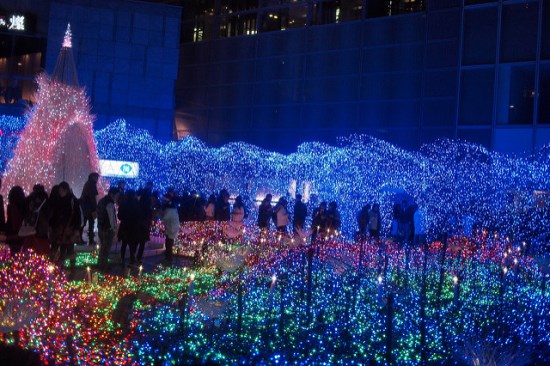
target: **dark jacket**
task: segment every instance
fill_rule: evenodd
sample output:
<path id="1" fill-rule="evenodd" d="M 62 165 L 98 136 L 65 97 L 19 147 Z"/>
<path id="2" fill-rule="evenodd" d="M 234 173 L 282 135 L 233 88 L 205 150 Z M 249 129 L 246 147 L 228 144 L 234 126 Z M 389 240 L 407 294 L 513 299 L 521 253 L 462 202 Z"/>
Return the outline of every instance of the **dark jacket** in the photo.
<path id="1" fill-rule="evenodd" d="M 93 180 L 87 180 L 83 187 L 82 192 L 80 199 L 80 202 L 84 216 L 89 218 L 93 212 L 97 212 L 97 198 L 98 194 L 97 185 Z"/>
<path id="2" fill-rule="evenodd" d="M 54 202 L 51 202 L 51 207 L 52 211 L 51 214 L 50 225 L 59 241 L 61 243 L 72 241 L 76 235 L 75 233 L 79 233 L 82 220 L 81 219 L 81 214 L 79 202 L 73 194 L 69 193 L 64 197 L 57 197 Z"/>
<path id="3" fill-rule="evenodd" d="M 153 218 L 153 209 L 151 201 L 152 192 L 146 189 L 141 189 L 143 190 L 138 191 L 139 200 L 140 214 L 139 231 L 140 237 L 138 242 L 140 243 L 148 241 L 150 238 L 150 230 Z"/>
<path id="4" fill-rule="evenodd" d="M 116 223 L 116 219 L 114 209 L 114 201 L 109 194 L 99 200 L 97 207 L 97 214 L 98 230 L 108 230 L 110 229 L 115 230 L 117 226 L 113 227 L 114 222 Z M 110 209 L 113 216 L 113 225 L 111 219 L 109 216 L 109 211 Z"/>
<path id="5" fill-rule="evenodd" d="M 4 208 L 4 200 L 2 195 L 0 195 L 0 232 L 4 232 L 6 229 L 6 224 Z"/>
<path id="6" fill-rule="evenodd" d="M 293 221 L 294 225 L 304 226 L 307 215 L 307 207 L 304 203 L 300 201 L 296 201 L 294 208 L 294 214 Z"/>
<path id="7" fill-rule="evenodd" d="M 120 220 L 119 233 L 119 239 L 124 242 L 131 243 L 137 243 L 141 241 L 143 234 L 141 228 L 143 217 L 138 199 L 133 197 L 133 199 L 127 200 L 120 204 L 118 211 L 118 219 Z"/>
<path id="8" fill-rule="evenodd" d="M 259 208 L 258 219 L 258 226 L 261 228 L 268 228 L 269 226 L 269 222 L 272 216 L 273 210 L 273 209 L 269 200 L 264 199 L 261 204 Z"/>
<path id="9" fill-rule="evenodd" d="M 224 201 L 223 198 L 220 197 L 216 204 L 215 211 L 215 219 L 218 221 L 230 221 L 230 207 L 229 203 Z"/>
<path id="10" fill-rule="evenodd" d="M 25 215 L 24 208 L 10 203 L 7 207 L 7 215 L 6 230 L 6 234 L 9 236 L 13 235 L 17 235 L 22 225 Z"/>

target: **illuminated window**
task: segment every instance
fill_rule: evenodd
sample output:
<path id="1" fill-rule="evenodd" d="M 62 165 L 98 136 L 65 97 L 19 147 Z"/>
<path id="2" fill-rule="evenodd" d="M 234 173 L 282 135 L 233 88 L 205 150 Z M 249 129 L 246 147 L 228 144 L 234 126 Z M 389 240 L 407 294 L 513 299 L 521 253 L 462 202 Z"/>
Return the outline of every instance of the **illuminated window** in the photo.
<path id="1" fill-rule="evenodd" d="M 221 14 L 229 14 L 237 12 L 255 10 L 258 8 L 258 0 L 221 0 L 220 5 L 220 10 Z"/>
<path id="2" fill-rule="evenodd" d="M 229 37 L 243 35 L 252 35 L 257 33 L 257 13 L 247 13 L 245 14 L 240 14 L 231 16 L 223 17 L 221 23 L 221 27 L 220 36 L 225 37 Z"/>
<path id="3" fill-rule="evenodd" d="M 44 67 L 42 55 L 45 53 L 45 40 L 39 38 L 23 36 L 15 36 L 8 34 L 0 35 L 0 103 L 17 104 L 32 102 L 33 95 L 35 91 L 36 87 L 34 80 L 36 76 Z"/>
<path id="4" fill-rule="evenodd" d="M 307 4 L 302 6 L 293 6 L 285 8 L 273 10 L 266 10 L 262 13 L 261 20 L 261 31 L 266 32 L 284 30 L 286 29 L 304 27 L 307 23 Z"/>
<path id="5" fill-rule="evenodd" d="M 311 23 L 314 25 L 327 24 L 337 23 L 339 20 L 340 8 L 339 1 L 326 1 L 312 4 L 312 19 Z"/>

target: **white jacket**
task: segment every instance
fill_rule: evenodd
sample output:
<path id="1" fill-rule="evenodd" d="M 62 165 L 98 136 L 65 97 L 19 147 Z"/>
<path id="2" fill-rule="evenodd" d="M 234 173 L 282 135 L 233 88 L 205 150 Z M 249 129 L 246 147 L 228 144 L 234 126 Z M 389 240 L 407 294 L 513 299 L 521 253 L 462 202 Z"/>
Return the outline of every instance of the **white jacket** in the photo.
<path id="1" fill-rule="evenodd" d="M 167 237 L 174 240 L 177 236 L 180 228 L 179 216 L 176 208 L 165 208 L 162 212 L 161 219 L 165 227 L 165 232 Z"/>
<path id="2" fill-rule="evenodd" d="M 289 216 L 288 212 L 285 208 L 284 206 L 280 205 L 277 210 L 276 212 L 277 220 L 277 227 L 280 227 L 289 225 L 290 221 L 289 220 Z"/>

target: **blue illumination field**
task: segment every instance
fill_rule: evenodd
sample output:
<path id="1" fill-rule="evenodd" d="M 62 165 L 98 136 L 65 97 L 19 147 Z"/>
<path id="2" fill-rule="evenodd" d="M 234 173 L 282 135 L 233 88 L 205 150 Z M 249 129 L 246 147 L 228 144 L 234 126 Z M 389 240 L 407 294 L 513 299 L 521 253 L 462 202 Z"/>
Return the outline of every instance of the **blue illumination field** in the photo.
<path id="1" fill-rule="evenodd" d="M 232 195 L 243 194 L 253 200 L 271 192 L 275 197 L 296 191 L 338 203 L 342 217 L 344 237 L 325 238 L 312 245 L 300 245 L 273 232 L 262 234 L 252 225 L 243 234 L 229 239 L 223 227 L 210 223 L 186 223 L 176 242 L 177 254 L 193 254 L 198 249 L 200 262 L 195 268 L 159 268 L 155 273 L 124 278 L 100 275 L 98 281 L 68 281 L 42 257 L 30 256 L 18 262 L 1 253 L 0 300 L 15 293 L 25 301 L 30 289 L 38 287 L 43 294 L 55 287 L 59 296 L 51 301 L 30 292 L 40 313 L 35 326 L 20 332 L 18 341 L 26 347 L 41 350 L 46 362 L 67 364 L 71 358 L 81 363 L 104 362 L 114 364 L 186 364 L 193 360 L 207 360 L 224 364 L 364 364 L 433 365 L 529 364 L 544 365 L 550 362 L 550 310 L 549 266 L 545 261 L 550 223 L 550 146 L 529 158 L 508 157 L 465 142 L 444 140 L 423 147 L 419 152 L 406 151 L 380 140 L 362 136 L 343 139 L 337 148 L 321 143 L 303 143 L 293 155 L 283 155 L 238 142 L 211 149 L 193 137 L 162 145 L 146 133 L 119 121 L 95 133 L 100 158 L 139 161 L 141 176 L 127 185 L 137 188 L 150 179 L 161 192 L 168 186 L 207 193 L 226 187 Z M 403 248 L 388 240 L 359 242 L 351 240 L 356 229 L 355 214 L 365 202 L 380 202 L 383 213 L 384 234 L 388 234 L 392 204 L 403 197 L 409 197 L 426 210 L 430 219 L 430 244 L 424 248 Z M 7 158 L 18 136 L 12 133 L 22 127 L 21 120 L 1 118 L 3 159 Z M 457 232 L 464 215 L 473 216 L 483 229 L 467 237 Z M 72 354 L 61 338 L 47 341 L 51 329 L 64 329 L 74 338 Z M 134 305 L 126 321 L 112 321 L 123 299 L 131 299 Z M 222 270 L 224 264 L 240 255 L 244 258 L 236 271 Z M 17 342 L 13 333 L 0 333 L 0 342 Z M 443 232 L 452 232 L 448 241 L 434 240 Z M 61 306 L 68 301 L 78 304 L 70 308 Z"/>

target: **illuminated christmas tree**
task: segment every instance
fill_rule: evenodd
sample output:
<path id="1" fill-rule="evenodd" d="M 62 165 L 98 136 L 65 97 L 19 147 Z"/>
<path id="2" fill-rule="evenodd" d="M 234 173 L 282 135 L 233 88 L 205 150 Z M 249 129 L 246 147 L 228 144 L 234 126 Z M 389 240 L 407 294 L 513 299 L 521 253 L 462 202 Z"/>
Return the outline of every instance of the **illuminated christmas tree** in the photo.
<path id="1" fill-rule="evenodd" d="M 68 181 L 77 197 L 90 172 L 99 172 L 99 165 L 93 131 L 94 116 L 90 114 L 89 99 L 84 88 L 79 86 L 73 57 L 70 25 L 68 25 L 60 53 L 52 77 L 41 73 L 37 78 L 38 89 L 34 96 L 35 104 L 27 113 L 27 125 L 22 133 L 13 158 L 8 165 L 3 184 L 4 195 L 12 186 L 19 185 L 29 194 L 34 184 L 41 183 L 48 189 L 62 181 Z"/>

